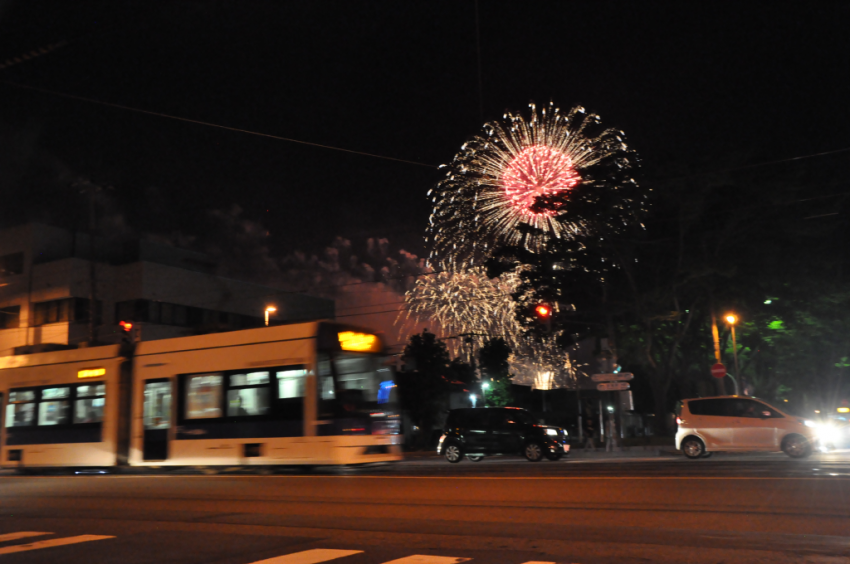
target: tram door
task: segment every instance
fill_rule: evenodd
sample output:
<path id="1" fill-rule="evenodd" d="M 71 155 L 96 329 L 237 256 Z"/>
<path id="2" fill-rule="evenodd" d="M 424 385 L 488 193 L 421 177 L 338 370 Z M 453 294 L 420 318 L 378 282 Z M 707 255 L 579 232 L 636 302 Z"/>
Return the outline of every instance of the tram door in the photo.
<path id="1" fill-rule="evenodd" d="M 172 418 L 172 397 L 171 382 L 167 379 L 159 379 L 157 380 L 146 380 L 144 386 L 144 426 L 143 449 L 143 460 L 166 460 L 168 456 L 168 436 Z"/>

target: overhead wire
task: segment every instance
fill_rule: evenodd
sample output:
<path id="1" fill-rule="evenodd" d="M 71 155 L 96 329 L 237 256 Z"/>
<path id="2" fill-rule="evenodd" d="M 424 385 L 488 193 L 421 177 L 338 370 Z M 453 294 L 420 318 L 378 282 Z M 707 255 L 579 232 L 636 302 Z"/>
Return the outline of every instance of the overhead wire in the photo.
<path id="1" fill-rule="evenodd" d="M 256 131 L 218 124 L 211 122 L 183 117 L 104 101 L 9 81 L 2 81 L 0 83 L 17 88 L 30 90 L 42 93 L 128 111 L 210 127 L 225 130 L 309 146 L 342 152 L 413 165 L 437 169 L 437 165 L 382 155 L 307 141 Z"/>

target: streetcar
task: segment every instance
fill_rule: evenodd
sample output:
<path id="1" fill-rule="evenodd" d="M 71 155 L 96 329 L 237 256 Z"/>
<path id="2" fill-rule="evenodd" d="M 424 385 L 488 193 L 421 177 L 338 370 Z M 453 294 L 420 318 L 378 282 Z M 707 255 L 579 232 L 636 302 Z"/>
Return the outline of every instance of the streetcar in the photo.
<path id="1" fill-rule="evenodd" d="M 367 330 L 325 321 L 318 321 L 222 333 L 140 342 L 131 354 L 122 354 L 122 346 L 113 345 L 0 358 L 0 467 L 26 469 L 57 467 L 83 467 L 87 468 L 191 466 L 206 467 L 318 465 L 350 465 L 401 460 L 401 440 L 396 388 L 380 336 Z"/>

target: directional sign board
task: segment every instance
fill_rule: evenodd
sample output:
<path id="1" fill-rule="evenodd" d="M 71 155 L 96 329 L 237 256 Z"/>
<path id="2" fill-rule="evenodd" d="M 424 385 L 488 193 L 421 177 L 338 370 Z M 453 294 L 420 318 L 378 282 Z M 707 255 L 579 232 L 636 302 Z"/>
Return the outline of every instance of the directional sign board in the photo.
<path id="1" fill-rule="evenodd" d="M 602 391 L 621 391 L 628 390 L 630 386 L 627 382 L 605 382 L 597 385 L 597 390 Z"/>
<path id="2" fill-rule="evenodd" d="M 633 374 L 629 373 L 614 373 L 610 374 L 595 374 L 591 376 L 592 380 L 595 382 L 607 382 L 628 381 L 633 379 Z"/>

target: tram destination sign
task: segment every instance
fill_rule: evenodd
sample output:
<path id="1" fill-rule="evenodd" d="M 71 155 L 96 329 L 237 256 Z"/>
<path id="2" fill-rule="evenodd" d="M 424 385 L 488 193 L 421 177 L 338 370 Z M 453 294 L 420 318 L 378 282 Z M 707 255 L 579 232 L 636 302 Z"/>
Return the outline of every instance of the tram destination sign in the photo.
<path id="1" fill-rule="evenodd" d="M 595 382 L 623 382 L 628 381 L 633 379 L 633 373 L 614 373 L 610 374 L 595 374 L 590 377 Z"/>
<path id="2" fill-rule="evenodd" d="M 630 386 L 627 382 L 605 382 L 597 385 L 597 390 L 602 391 L 623 391 L 628 390 Z"/>

